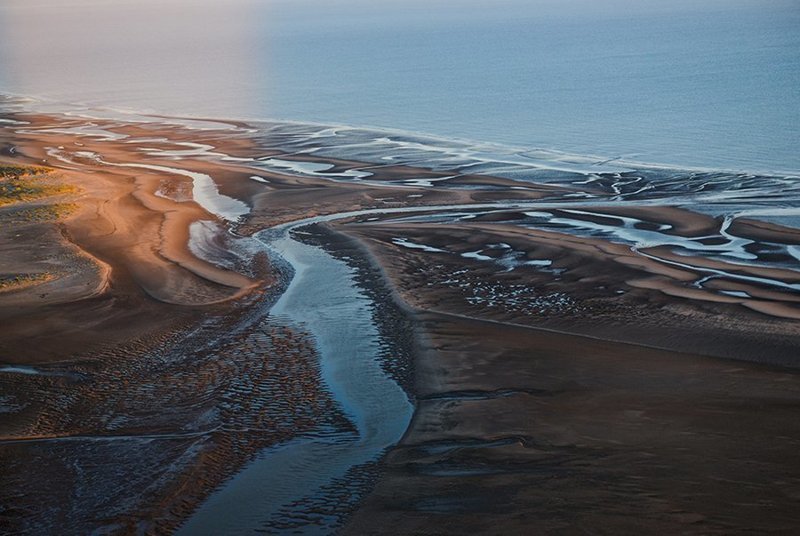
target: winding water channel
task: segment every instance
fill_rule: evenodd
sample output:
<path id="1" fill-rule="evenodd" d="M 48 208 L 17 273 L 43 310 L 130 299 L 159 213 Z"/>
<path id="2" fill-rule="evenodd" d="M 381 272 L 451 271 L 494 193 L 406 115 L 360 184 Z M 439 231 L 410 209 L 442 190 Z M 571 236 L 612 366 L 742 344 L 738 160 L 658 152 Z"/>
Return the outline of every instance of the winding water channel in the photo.
<path id="1" fill-rule="evenodd" d="M 267 229 L 254 235 L 264 245 L 274 264 L 287 263 L 294 273 L 287 288 L 268 313 L 275 320 L 313 335 L 319 356 L 322 381 L 356 429 L 357 433 L 319 430 L 315 435 L 305 435 L 265 450 L 229 481 L 213 493 L 180 530 L 179 534 L 206 535 L 255 533 L 275 521 L 291 518 L 292 504 L 315 497 L 327 486 L 346 476 L 350 470 L 378 460 L 386 450 L 398 442 L 407 428 L 413 413 L 413 407 L 404 391 L 380 366 L 381 349 L 385 344 L 373 319 L 374 303 L 356 281 L 355 270 L 320 247 L 303 243 L 292 237 L 292 232 L 310 224 L 378 214 L 488 208 L 500 208 L 496 203 L 425 207 L 411 207 L 359 210 L 304 219 Z M 338 520 L 317 515 L 310 523 L 299 522 L 300 528 L 293 526 L 293 533 L 329 534 Z M 532 203 L 505 203 L 505 207 L 530 207 Z"/>
<path id="2" fill-rule="evenodd" d="M 210 534 L 250 533 L 262 528 L 277 516 L 284 517 L 289 504 L 314 496 L 320 489 L 345 476 L 350 469 L 378 460 L 385 450 L 399 441 L 408 426 L 413 410 L 406 394 L 396 382 L 384 372 L 379 361 L 382 341 L 374 322 L 372 301 L 356 283 L 354 269 L 318 247 L 305 244 L 293 239 L 290 231 L 321 219 L 309 219 L 263 231 L 257 236 L 266 246 L 275 262 L 282 260 L 291 265 L 294 275 L 287 289 L 269 312 L 276 321 L 307 331 L 314 337 L 320 360 L 322 380 L 358 433 L 323 431 L 313 436 L 301 436 L 287 443 L 268 449 L 210 497 L 182 528 L 181 534 Z M 303 533 L 329 533 L 336 519 L 318 518 L 298 531 Z"/>
<path id="3" fill-rule="evenodd" d="M 266 248 L 274 263 L 288 263 L 295 274 L 284 293 L 270 310 L 271 319 L 311 334 L 319 354 L 322 382 L 356 429 L 356 433 L 331 430 L 303 436 L 266 450 L 211 496 L 181 529 L 182 534 L 252 533 L 275 520 L 292 518 L 292 506 L 314 497 L 337 480 L 348 477 L 348 471 L 378 460 L 385 451 L 400 440 L 410 421 L 413 409 L 405 392 L 381 367 L 381 348 L 385 344 L 372 316 L 376 306 L 357 282 L 354 269 L 317 246 L 306 244 L 293 238 L 292 232 L 308 225 L 360 216 L 397 213 L 447 213 L 458 217 L 458 211 L 556 208 L 564 204 L 532 201 L 419 207 L 402 207 L 353 211 L 305 219 L 261 231 L 255 236 Z M 294 533 L 330 533 L 338 522 L 337 518 L 316 515 L 310 523 L 300 522 Z M 595 204 L 591 201 L 569 205 L 589 207 Z M 591 224 L 581 221 L 583 227 Z"/>

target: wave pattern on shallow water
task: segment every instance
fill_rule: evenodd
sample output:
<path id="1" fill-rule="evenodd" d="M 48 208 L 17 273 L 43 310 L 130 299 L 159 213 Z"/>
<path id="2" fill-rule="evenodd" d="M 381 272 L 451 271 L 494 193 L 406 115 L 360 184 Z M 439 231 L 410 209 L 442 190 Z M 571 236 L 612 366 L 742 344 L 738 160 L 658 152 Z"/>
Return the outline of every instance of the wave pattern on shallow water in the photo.
<path id="1" fill-rule="evenodd" d="M 307 123 L 258 121 L 248 123 L 247 127 L 223 121 L 154 117 L 60 105 L 60 110 L 76 122 L 68 127 L 53 127 L 52 134 L 67 133 L 136 145 L 155 160 L 177 161 L 186 158 L 206 158 L 237 162 L 263 171 L 342 182 L 378 182 L 382 185 L 422 188 L 494 189 L 498 186 L 468 185 L 458 180 L 467 175 L 480 175 L 517 181 L 521 189 L 532 183 L 564 188 L 562 197 L 573 200 L 597 200 L 672 204 L 714 215 L 733 215 L 760 207 L 760 216 L 771 218 L 770 210 L 800 208 L 800 174 L 779 175 L 708 169 L 682 169 L 615 157 L 571 154 L 547 149 L 511 146 L 438 137 L 402 131 Z M 129 137 L 114 129 L 146 121 L 164 123 L 200 131 L 219 129 L 252 136 L 262 148 L 279 151 L 282 155 L 257 158 L 235 158 L 210 145 L 187 142 L 173 142 L 180 150 L 155 149 L 150 145 L 161 140 Z M 0 103 L 0 114 L 30 112 L 45 104 L 35 100 L 5 97 Z M 414 167 L 430 171 L 430 176 L 421 174 L 377 178 L 379 170 L 399 166 Z M 777 223 L 800 227 L 799 215 L 782 213 Z M 23 125 L 15 125 L 29 133 L 46 134 L 48 129 L 25 130 Z"/>
<path id="2" fill-rule="evenodd" d="M 456 176 L 471 174 L 489 175 L 518 181 L 551 184 L 574 189 L 572 197 L 603 198 L 612 201 L 660 200 L 678 204 L 721 205 L 741 204 L 750 206 L 754 203 L 769 206 L 800 206 L 800 176 L 763 175 L 715 170 L 684 170 L 613 158 L 573 155 L 547 150 L 530 150 L 504 146 L 347 127 L 336 127 L 291 123 L 260 123 L 259 136 L 264 146 L 276 148 L 290 155 L 296 169 L 309 168 L 308 176 L 327 176 L 319 167 L 319 158 L 326 157 L 372 164 L 363 170 L 391 166 L 417 166 L 434 171 L 452 173 Z M 340 169 L 328 177 L 346 181 Z M 409 179 L 398 183 L 426 186 Z M 448 187 L 445 182 L 436 183 L 435 187 Z"/>

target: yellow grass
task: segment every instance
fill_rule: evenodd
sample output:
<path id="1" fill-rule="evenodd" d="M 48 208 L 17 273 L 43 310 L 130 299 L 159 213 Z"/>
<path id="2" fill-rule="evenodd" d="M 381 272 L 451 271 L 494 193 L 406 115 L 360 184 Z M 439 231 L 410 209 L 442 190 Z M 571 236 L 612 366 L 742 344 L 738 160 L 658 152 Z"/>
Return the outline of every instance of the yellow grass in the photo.
<path id="1" fill-rule="evenodd" d="M 15 290 L 19 290 L 25 288 L 38 285 L 55 279 L 55 275 L 49 272 L 42 273 L 20 274 L 0 275 L 0 292 Z"/>
<path id="2" fill-rule="evenodd" d="M 79 191 L 75 186 L 57 182 L 51 170 L 46 168 L 0 165 L 0 207 L 22 203 L 53 196 L 74 194 Z"/>

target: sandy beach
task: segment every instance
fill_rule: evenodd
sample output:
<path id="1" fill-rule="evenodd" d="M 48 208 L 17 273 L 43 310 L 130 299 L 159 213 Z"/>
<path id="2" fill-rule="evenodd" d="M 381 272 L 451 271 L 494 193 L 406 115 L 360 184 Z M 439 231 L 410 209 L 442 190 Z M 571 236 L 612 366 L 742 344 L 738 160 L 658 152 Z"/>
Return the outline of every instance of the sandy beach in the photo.
<path id="1" fill-rule="evenodd" d="M 0 531 L 170 534 L 191 519 L 214 493 L 224 493 L 241 474 L 282 445 L 312 437 L 355 437 L 366 432 L 331 384 L 319 333 L 269 312 L 298 274 L 258 237 L 280 224 L 309 218 L 314 225 L 294 229 L 290 236 L 346 265 L 354 290 L 369 304 L 382 374 L 401 387 L 414 407 L 410 424 L 397 445 L 292 503 L 294 510 L 251 522 L 266 531 L 332 528 L 347 534 L 426 534 L 571 533 L 686 534 L 790 533 L 800 522 L 795 506 L 800 486 L 797 359 L 800 342 L 800 273 L 796 268 L 800 230 L 756 217 L 720 217 L 703 205 L 678 205 L 666 180 L 620 193 L 619 175 L 598 173 L 593 181 L 515 179 L 471 172 L 469 166 L 408 164 L 334 156 L 331 147 L 291 148 L 264 135 L 265 126 L 232 121 L 168 118 L 130 120 L 13 112 L 0 125 L 0 169 L 16 169 L 13 180 L 43 193 L 0 205 L 0 409 Z"/>

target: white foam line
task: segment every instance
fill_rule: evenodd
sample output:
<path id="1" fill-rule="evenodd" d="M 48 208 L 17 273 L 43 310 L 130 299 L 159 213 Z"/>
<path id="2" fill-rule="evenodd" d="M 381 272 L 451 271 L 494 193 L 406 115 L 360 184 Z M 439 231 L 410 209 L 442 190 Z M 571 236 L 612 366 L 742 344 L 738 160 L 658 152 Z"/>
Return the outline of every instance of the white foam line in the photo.
<path id="1" fill-rule="evenodd" d="M 227 221 L 236 222 L 241 217 L 250 213 L 250 209 L 244 202 L 219 193 L 217 185 L 209 175 L 184 169 L 150 164 L 112 163 L 98 159 L 100 163 L 113 166 L 146 169 L 179 175 L 191 178 L 193 182 L 193 199 L 207 211 Z"/>
<path id="2" fill-rule="evenodd" d="M 290 120 L 285 118 L 251 117 L 227 118 L 191 117 L 172 117 L 157 114 L 153 111 L 106 107 L 91 107 L 86 104 L 62 102 L 41 96 L 13 95 L 5 93 L 15 98 L 13 102 L 24 110 L 45 112 L 91 120 L 112 120 L 136 123 L 158 122 L 199 131 L 234 131 L 248 133 L 265 132 L 293 136 L 299 128 L 304 139 L 326 139 L 344 137 L 345 141 L 338 146 L 353 147 L 367 145 L 363 143 L 346 143 L 350 133 L 374 135 L 370 143 L 382 142 L 386 145 L 403 146 L 413 150 L 444 154 L 451 158 L 467 157 L 473 160 L 583 173 L 641 170 L 674 170 L 699 172 L 754 173 L 761 175 L 782 175 L 794 179 L 800 178 L 797 169 L 766 169 L 754 170 L 701 166 L 689 164 L 638 161 L 636 154 L 615 156 L 588 154 L 577 154 L 550 148 L 523 146 L 433 134 L 420 131 Z M 249 128 L 230 123 L 233 121 L 243 122 L 258 128 Z M 394 140 L 393 136 L 412 138 L 416 141 Z"/>

